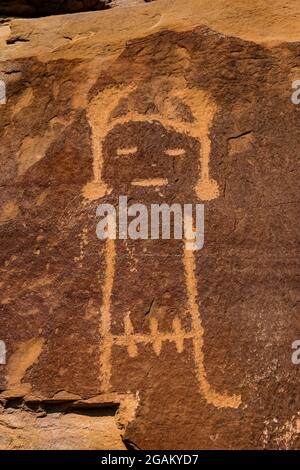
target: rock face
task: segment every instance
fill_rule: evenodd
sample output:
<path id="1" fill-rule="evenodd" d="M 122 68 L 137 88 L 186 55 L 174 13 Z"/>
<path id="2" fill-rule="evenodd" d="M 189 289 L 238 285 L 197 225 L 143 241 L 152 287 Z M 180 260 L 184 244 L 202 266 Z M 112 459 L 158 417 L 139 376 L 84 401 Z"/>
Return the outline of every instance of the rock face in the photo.
<path id="1" fill-rule="evenodd" d="M 144 449 L 299 448 L 300 408 L 298 389 L 300 365 L 292 364 L 292 343 L 299 338 L 299 187 L 300 107 L 291 102 L 292 82 L 300 78 L 298 20 L 300 7 L 297 1 L 256 2 L 252 8 L 237 0 L 230 2 L 216 1 L 213 10 L 208 0 L 160 1 L 127 10 L 126 16 L 121 9 L 72 16 L 10 21 L 0 29 L 0 77 L 6 84 L 7 102 L 1 106 L 0 244 L 1 248 L 1 314 L 0 339 L 6 347 L 6 359 L 0 367 L 2 448 L 54 448 L 48 429 L 58 428 L 66 437 L 74 422 L 91 430 L 83 442 L 73 435 L 62 444 L 75 448 L 134 447 Z M 118 207 L 119 196 L 127 196 L 129 205 L 141 202 L 148 210 L 151 204 L 205 204 L 204 248 L 191 252 L 182 240 L 123 239 L 100 241 L 96 234 L 96 208 L 104 203 Z M 29 425 L 34 438 L 24 437 L 19 441 L 10 424 L 11 415 L 22 429 Z M 110 439 L 99 431 L 108 421 L 102 406 L 118 408 L 116 418 L 109 416 Z M 92 418 L 77 411 L 94 409 Z M 48 403 L 64 407 L 59 411 L 47 408 Z M 45 432 L 38 432 L 44 422 Z"/>
<path id="2" fill-rule="evenodd" d="M 84 409 L 73 411 L 71 408 L 68 412 L 57 405 L 50 409 L 42 410 L 39 408 L 24 411 L 11 408 L 2 411 L 0 423 L 0 447 L 6 449 L 20 450 L 24 449 L 33 450 L 41 450 L 45 449 L 54 450 L 67 450 L 71 449 L 93 450 L 93 449 L 104 450 L 108 449 L 113 450 L 126 449 L 121 439 L 120 432 L 117 426 L 115 418 L 111 411 L 102 409 L 100 413 L 96 410 Z"/>

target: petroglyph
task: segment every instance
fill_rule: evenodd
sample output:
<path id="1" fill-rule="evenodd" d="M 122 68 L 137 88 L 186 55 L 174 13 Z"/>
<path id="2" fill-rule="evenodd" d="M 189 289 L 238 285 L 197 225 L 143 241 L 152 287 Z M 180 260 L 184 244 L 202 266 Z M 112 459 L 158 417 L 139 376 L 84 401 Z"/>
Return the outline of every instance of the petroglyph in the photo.
<path id="1" fill-rule="evenodd" d="M 88 118 L 92 131 L 93 163 L 94 180 L 86 185 L 83 191 L 84 197 L 90 200 L 98 199 L 110 193 L 111 189 L 104 182 L 102 177 L 103 161 L 102 143 L 105 137 L 115 126 L 133 122 L 158 121 L 166 128 L 192 136 L 201 142 L 201 152 L 199 156 L 201 172 L 199 180 L 195 189 L 197 196 L 202 200 L 211 200 L 218 196 L 218 185 L 209 175 L 209 162 L 211 147 L 211 142 L 209 136 L 212 121 L 217 109 L 216 105 L 210 98 L 208 93 L 203 90 L 187 88 L 184 81 L 178 81 L 172 89 L 172 98 L 155 96 L 156 113 L 150 114 L 146 117 L 136 112 L 128 111 L 124 117 L 113 118 L 113 112 L 122 99 L 127 98 L 130 104 L 135 86 L 120 88 L 108 88 L 97 95 L 92 101 L 88 109 Z M 190 108 L 194 117 L 194 122 L 185 122 L 181 120 L 174 102 L 174 98 L 187 104 Z M 132 155 L 134 149 L 126 149 Z M 98 122 L 101 114 L 101 124 Z M 173 156 L 174 150 L 169 154 Z"/>
<path id="2" fill-rule="evenodd" d="M 168 184 L 168 180 L 166 179 L 161 178 L 157 179 L 147 179 L 143 180 L 133 181 L 130 183 L 134 186 L 140 186 L 145 187 L 156 186 L 154 187 L 164 186 Z"/>
<path id="3" fill-rule="evenodd" d="M 155 93 L 154 100 L 158 112 L 145 116 L 135 111 L 126 111 L 124 116 L 113 116 L 119 103 L 127 98 L 130 104 L 136 87 L 129 87 L 122 89 L 109 89 L 99 94 L 93 99 L 88 114 L 92 131 L 94 158 L 94 179 L 84 188 L 84 196 L 89 199 L 95 199 L 113 192 L 107 181 L 104 169 L 103 142 L 106 135 L 110 132 L 125 127 L 130 123 L 149 123 L 149 125 L 158 123 L 170 131 L 193 137 L 201 144 L 199 158 L 200 177 L 194 189 L 196 196 L 201 200 L 209 200 L 218 197 L 218 187 L 216 182 L 209 177 L 209 163 L 211 147 L 209 133 L 217 107 L 206 91 L 201 90 L 179 89 L 180 82 L 173 90 L 172 100 L 165 96 L 161 98 Z M 182 327 L 181 319 L 175 316 L 170 331 L 160 330 L 159 319 L 153 317 L 149 318 L 149 332 L 135 332 L 130 310 L 123 317 L 123 333 L 113 334 L 111 329 L 112 321 L 111 311 L 113 286 L 118 274 L 116 263 L 118 255 L 115 240 L 106 239 L 106 266 L 105 279 L 102 287 L 103 299 L 101 312 L 100 333 L 101 337 L 100 366 L 101 387 L 103 392 L 108 392 L 111 388 L 112 366 L 112 353 L 114 346 L 124 347 L 129 357 L 134 358 L 138 356 L 140 346 L 151 345 L 156 356 L 160 356 L 164 343 L 170 342 L 175 344 L 177 353 L 181 354 L 184 350 L 186 340 L 193 343 L 193 354 L 199 391 L 208 403 L 219 408 L 237 408 L 241 402 L 241 396 L 217 393 L 208 382 L 204 364 L 203 338 L 204 333 L 197 301 L 197 281 L 195 273 L 195 254 L 186 251 L 182 242 L 181 253 L 187 296 L 187 309 L 191 322 L 191 328 Z M 169 182 L 167 178 L 148 178 L 128 181 L 131 186 L 155 188 L 167 186 Z M 174 104 L 174 98 L 188 105 L 193 115 L 193 122 L 187 122 L 181 119 Z M 127 159 L 127 165 L 139 150 L 136 146 L 119 146 L 116 150 L 117 158 Z M 175 147 L 165 150 L 165 158 L 178 158 L 185 155 L 185 148 Z M 106 117 L 99 124 L 99 117 L 104 115 Z"/>
<path id="4" fill-rule="evenodd" d="M 197 301 L 197 280 L 195 274 L 195 256 L 192 251 L 184 250 L 184 264 L 188 296 L 189 310 L 192 318 L 193 338 L 194 351 L 197 377 L 200 389 L 207 402 L 217 407 L 226 407 L 237 408 L 241 402 L 241 397 L 238 395 L 231 396 L 217 393 L 212 389 L 207 379 L 204 363 L 203 341 L 204 333 Z"/>
<path id="5" fill-rule="evenodd" d="M 102 389 L 104 391 L 109 391 L 110 387 L 111 371 L 111 354 L 113 345 L 111 331 L 111 314 L 110 310 L 111 304 L 111 295 L 115 272 L 115 263 L 116 253 L 114 241 L 109 238 L 106 243 L 106 265 L 105 280 L 103 286 L 103 298 L 101 312 L 100 334 L 102 339 L 100 362 L 101 373 Z"/>
<path id="6" fill-rule="evenodd" d="M 105 124 L 109 121 L 110 114 L 117 105 L 121 98 L 126 96 L 135 87 L 127 87 L 122 90 L 111 88 L 105 90 L 94 98 L 90 104 L 88 110 L 88 118 L 92 132 L 93 167 L 93 181 L 88 183 L 83 190 L 84 197 L 90 200 L 94 200 L 102 197 L 108 193 L 108 189 L 101 179 L 103 161 L 102 148 L 102 143 L 108 131 L 108 129 Z M 101 116 L 101 120 L 103 124 L 99 125 L 99 116 Z"/>
<path id="7" fill-rule="evenodd" d="M 299 448 L 298 413 L 300 403 L 297 392 L 299 368 L 293 365 L 291 344 L 299 337 L 297 311 L 299 248 L 297 226 L 299 174 L 297 163 L 300 145 L 299 108 L 291 103 L 292 83 L 300 78 L 297 19 L 300 7 L 296 0 L 254 3 L 250 6 L 236 0 L 234 6 L 213 9 L 207 0 L 164 0 L 119 13 L 116 8 L 102 13 L 29 20 L 6 19 L 1 28 L 1 79 L 7 83 L 7 103 L 0 106 L 1 156 L 0 210 L 1 266 L 1 339 L 6 344 L 6 364 L 0 365 L 0 388 L 2 401 L 43 400 L 82 400 L 86 397 L 118 404 L 122 395 L 140 393 L 138 409 L 124 436 L 124 442 L 145 449 L 170 449 Z M 151 205 L 192 205 L 193 229 L 197 227 L 196 206 L 205 201 L 204 245 L 192 253 L 185 248 L 194 239 L 188 233 L 175 240 L 174 212 L 169 216 L 171 239 L 163 239 L 162 229 L 166 227 L 161 215 L 157 240 L 152 235 Z M 96 206 L 107 204 L 115 209 L 118 234 L 122 228 L 118 200 L 127 195 L 128 207 L 127 240 L 101 241 L 97 238 Z M 133 213 L 138 204 L 148 210 L 148 239 L 132 238 L 132 233 L 145 234 Z M 32 341 L 42 337 L 45 342 L 37 359 L 25 357 Z M 18 446 L 18 429 L 10 430 L 12 438 Z M 160 27 L 150 29 L 161 18 Z M 6 440 L 4 428 L 0 441 Z"/>

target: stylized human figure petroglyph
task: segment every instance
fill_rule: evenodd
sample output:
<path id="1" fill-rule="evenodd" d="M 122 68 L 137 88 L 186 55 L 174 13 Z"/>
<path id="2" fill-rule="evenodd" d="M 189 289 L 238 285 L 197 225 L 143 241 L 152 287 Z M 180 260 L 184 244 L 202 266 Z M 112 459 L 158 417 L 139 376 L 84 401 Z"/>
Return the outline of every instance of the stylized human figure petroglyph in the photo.
<path id="1" fill-rule="evenodd" d="M 139 92 L 136 86 L 105 89 L 92 99 L 88 112 L 88 117 L 92 131 L 94 163 L 94 180 L 86 185 L 83 192 L 86 198 L 95 200 L 114 193 L 113 184 L 120 194 L 126 194 L 139 202 L 149 202 L 151 197 L 160 197 L 162 202 L 177 195 L 183 204 L 193 193 L 200 202 L 218 198 L 218 187 L 216 182 L 210 178 L 209 165 L 211 146 L 209 132 L 217 108 L 207 91 L 187 88 L 185 82 L 173 80 L 172 89 L 153 83 L 148 91 L 151 103 L 139 109 Z M 167 285 L 176 290 L 176 274 L 181 270 L 184 281 L 186 312 L 175 305 L 173 314 L 167 328 L 161 329 L 160 319 L 150 315 L 148 332 L 144 329 L 132 313 L 138 302 L 138 296 L 128 294 L 129 287 L 118 283 L 118 269 L 128 270 L 139 281 L 139 253 L 146 259 L 148 247 L 136 252 L 131 248 L 129 260 L 125 262 L 118 250 L 128 250 L 128 241 L 107 239 L 105 250 L 105 272 L 101 315 L 100 334 L 102 338 L 100 364 L 101 387 L 103 391 L 109 391 L 111 387 L 113 348 L 118 347 L 125 348 L 130 358 L 138 356 L 141 345 L 150 345 L 158 357 L 166 341 L 175 344 L 178 354 L 183 352 L 186 341 L 191 341 L 199 390 L 208 403 L 218 407 L 237 408 L 241 402 L 241 396 L 223 394 L 215 391 L 208 382 L 204 362 L 204 333 L 198 303 L 195 252 L 186 250 L 182 240 L 177 254 L 173 256 L 174 276 L 172 271 L 168 277 L 174 277 L 175 281 L 164 278 Z M 112 298 L 118 305 L 118 309 L 124 310 L 122 295 L 127 295 L 129 299 L 120 325 L 114 332 L 112 327 L 115 322 Z M 153 270 L 160 263 L 164 275 L 163 256 L 169 263 L 172 256 L 167 256 L 161 250 L 159 261 L 152 250 Z M 167 304 L 161 307 L 161 312 L 169 308 Z M 177 296 L 181 299 L 183 294 L 179 290 Z M 180 177 L 186 180 L 183 185 Z"/>

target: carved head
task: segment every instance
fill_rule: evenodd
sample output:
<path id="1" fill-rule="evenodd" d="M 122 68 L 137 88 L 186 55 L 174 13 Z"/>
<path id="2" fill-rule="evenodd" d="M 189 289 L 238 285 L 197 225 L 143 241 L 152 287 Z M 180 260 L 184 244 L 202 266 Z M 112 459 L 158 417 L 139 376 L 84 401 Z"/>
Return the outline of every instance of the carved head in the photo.
<path id="1" fill-rule="evenodd" d="M 209 176 L 210 141 L 209 133 L 217 107 L 206 91 L 187 88 L 185 82 L 177 80 L 170 83 L 158 81 L 149 84 L 147 90 L 142 90 L 137 86 L 114 88 L 107 88 L 92 99 L 88 111 L 88 117 L 92 130 L 94 169 L 94 181 L 85 186 L 84 195 L 90 199 L 98 199 L 116 188 L 126 190 L 128 194 L 132 188 L 140 187 L 157 188 L 168 187 L 177 192 L 177 188 L 184 187 L 193 188 L 199 200 L 209 200 L 218 197 L 218 186 Z"/>

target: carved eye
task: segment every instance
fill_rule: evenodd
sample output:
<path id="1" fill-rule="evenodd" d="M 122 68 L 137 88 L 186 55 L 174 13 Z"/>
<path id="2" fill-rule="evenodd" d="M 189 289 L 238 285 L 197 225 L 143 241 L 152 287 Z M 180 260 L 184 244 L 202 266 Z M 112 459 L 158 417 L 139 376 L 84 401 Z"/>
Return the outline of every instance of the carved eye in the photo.
<path id="1" fill-rule="evenodd" d="M 187 152 L 183 149 L 175 148 L 173 149 L 169 149 L 165 151 L 165 154 L 169 156 L 176 157 L 180 157 L 185 155 L 186 153 Z"/>
<path id="2" fill-rule="evenodd" d="M 120 157 L 132 156 L 137 153 L 137 147 L 133 147 L 129 148 L 126 147 L 122 148 L 118 148 L 117 151 L 117 156 Z"/>

